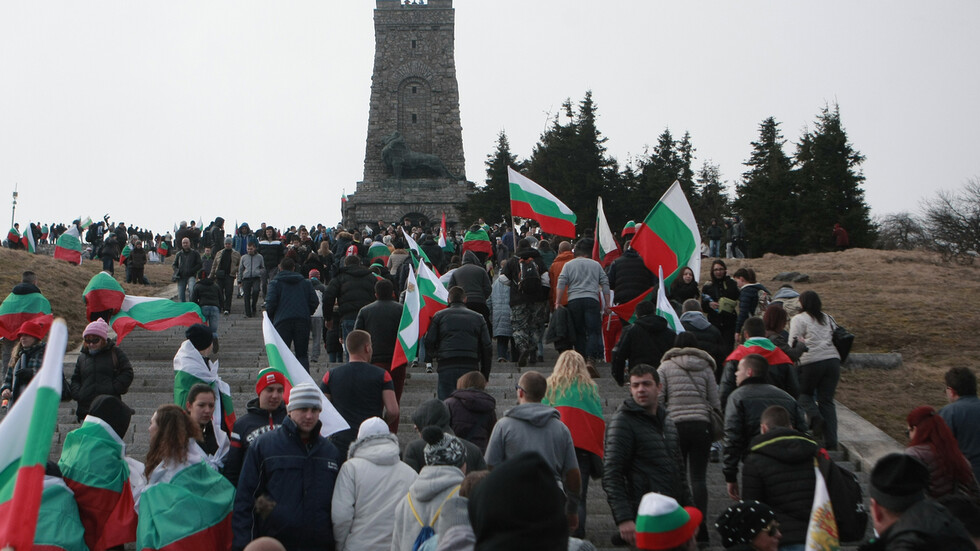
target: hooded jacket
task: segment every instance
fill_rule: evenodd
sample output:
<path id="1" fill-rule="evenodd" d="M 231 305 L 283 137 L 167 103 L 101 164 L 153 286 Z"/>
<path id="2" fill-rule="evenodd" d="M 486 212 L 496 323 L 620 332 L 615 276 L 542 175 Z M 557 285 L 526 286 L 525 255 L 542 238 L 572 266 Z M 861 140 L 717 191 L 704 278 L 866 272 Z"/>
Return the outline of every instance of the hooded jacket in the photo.
<path id="1" fill-rule="evenodd" d="M 974 551 L 976 548 L 962 524 L 951 516 L 946 508 L 929 499 L 922 499 L 901 514 L 900 518 L 879 537 L 859 547 L 859 551 L 922 551 L 926 550 L 961 551 Z"/>
<path id="2" fill-rule="evenodd" d="M 424 402 L 416 408 L 412 416 L 412 422 L 419 431 L 428 426 L 437 426 L 445 432 L 455 435 L 451 427 L 451 414 L 447 406 L 440 400 L 434 398 Z M 401 459 L 418 473 L 425 464 L 424 455 L 425 442 L 420 436 L 406 445 Z M 460 439 L 466 451 L 466 459 L 467 471 L 485 470 L 487 466 L 482 452 L 476 445 L 464 439 Z"/>
<path id="3" fill-rule="evenodd" d="M 814 497 L 815 480 L 814 459 L 820 449 L 817 443 L 792 428 L 777 427 L 753 439 L 749 454 L 745 460 L 742 472 L 742 499 L 759 501 L 768 505 L 775 511 L 783 537 L 780 544 L 804 543 Z"/>
<path id="4" fill-rule="evenodd" d="M 631 366 L 642 364 L 658 366 L 662 357 L 673 345 L 675 334 L 669 327 L 665 319 L 655 314 L 650 314 L 639 318 L 630 326 L 625 329 L 619 341 L 613 350 L 612 373 L 615 380 L 622 386 L 624 379 L 624 371 L 627 360 Z"/>
<path id="5" fill-rule="evenodd" d="M 355 319 L 361 308 L 369 304 L 375 300 L 374 286 L 377 280 L 375 276 L 368 268 L 361 265 L 341 267 L 331 280 L 323 297 L 323 307 L 325 312 L 332 312 L 336 300 L 341 320 Z"/>
<path id="6" fill-rule="evenodd" d="M 425 466 L 409 488 L 407 493 L 397 503 L 394 518 L 394 525 L 390 550 L 395 551 L 411 551 L 422 526 L 416 518 L 416 513 L 422 522 L 435 528 L 434 518 L 436 513 L 447 499 L 457 494 L 464 476 L 461 470 L 453 466 L 440 466 Z M 411 508 L 408 500 L 411 496 Z"/>
<path id="7" fill-rule="evenodd" d="M 716 365 L 722 365 L 726 352 L 723 348 L 721 331 L 709 322 L 706 316 L 702 312 L 694 311 L 681 313 L 680 320 L 685 330 L 691 333 L 697 338 L 698 344 L 698 348 L 708 353 L 713 358 Z"/>
<path id="8" fill-rule="evenodd" d="M 567 472 L 578 467 L 573 441 L 569 429 L 561 422 L 559 413 L 555 408 L 539 403 L 523 403 L 506 412 L 503 418 L 498 421 L 491 434 L 486 453 L 487 464 L 491 467 L 497 466 L 522 452 L 534 451 L 540 454 L 552 469 L 557 480 L 563 481 Z"/>
<path id="9" fill-rule="evenodd" d="M 482 390 L 471 388 L 456 390 L 444 401 L 450 412 L 452 430 L 458 437 L 474 443 L 482 452 L 486 450 L 490 435 L 497 421 L 496 411 L 496 401 L 493 396 Z"/>
<path id="10" fill-rule="evenodd" d="M 107 341 L 106 346 L 93 353 L 87 347 L 83 346 L 76 361 L 70 384 L 71 397 L 78 402 L 77 415 L 80 420 L 86 416 L 90 405 L 97 396 L 104 394 L 120 397 L 127 392 L 134 378 L 133 368 L 126 354 L 111 341 Z"/>
<path id="11" fill-rule="evenodd" d="M 250 445 L 260 436 L 281 426 L 287 414 L 285 400 L 282 401 L 277 409 L 271 412 L 260 408 L 258 397 L 252 399 L 246 404 L 247 412 L 244 416 L 237 418 L 230 436 L 230 449 L 225 459 L 223 473 L 233 485 L 237 486 L 243 460 Z"/>
<path id="12" fill-rule="evenodd" d="M 736 334 L 740 333 L 745 320 L 754 315 L 759 302 L 759 292 L 762 291 L 770 292 L 765 287 L 758 283 L 751 283 L 745 285 L 740 289 L 739 296 L 738 314 L 735 326 Z"/>
<path id="13" fill-rule="evenodd" d="M 490 298 L 492 289 L 490 280 L 486 270 L 482 267 L 476 254 L 471 251 L 466 251 L 463 255 L 463 261 L 461 267 L 453 271 L 447 287 L 459 286 L 463 288 L 466 293 L 467 303 L 485 303 Z"/>
<path id="14" fill-rule="evenodd" d="M 266 310 L 274 324 L 285 320 L 298 319 L 308 320 L 318 307 L 320 303 L 310 282 L 297 272 L 289 271 L 281 271 L 269 284 L 268 293 L 266 297 Z"/>
<path id="15" fill-rule="evenodd" d="M 391 434 L 380 434 L 359 439 L 352 443 L 348 452 L 349 459 L 341 467 L 333 493 L 331 514 L 337 551 L 388 551 L 391 546 L 397 500 L 393 496 L 404 496 L 418 476 L 414 470 L 399 459 L 399 449 L 397 437 Z"/>
<path id="16" fill-rule="evenodd" d="M 660 405 L 665 406 L 673 423 L 690 422 L 711 422 L 710 415 L 711 407 L 720 410 L 718 387 L 714 375 L 714 360 L 705 352 L 696 348 L 673 348 L 664 354 L 658 370 L 663 388 L 659 395 Z"/>
<path id="17" fill-rule="evenodd" d="M 511 281 L 505 274 L 500 274 L 493 283 L 489 304 L 491 315 L 493 337 L 511 337 L 513 333 L 511 317 L 510 297 L 511 289 Z"/>

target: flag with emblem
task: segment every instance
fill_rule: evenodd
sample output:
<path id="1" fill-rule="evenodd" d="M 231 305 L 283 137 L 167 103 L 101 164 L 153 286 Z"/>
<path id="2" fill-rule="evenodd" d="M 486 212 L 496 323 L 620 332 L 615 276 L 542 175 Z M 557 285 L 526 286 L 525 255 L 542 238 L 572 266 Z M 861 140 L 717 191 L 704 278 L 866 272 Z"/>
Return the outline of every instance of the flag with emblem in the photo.
<path id="1" fill-rule="evenodd" d="M 418 355 L 418 345 L 421 334 L 420 329 L 420 322 L 421 298 L 414 269 L 410 265 L 406 288 L 402 314 L 399 325 L 396 344 L 391 365 L 393 368 L 408 364 L 416 359 Z"/>

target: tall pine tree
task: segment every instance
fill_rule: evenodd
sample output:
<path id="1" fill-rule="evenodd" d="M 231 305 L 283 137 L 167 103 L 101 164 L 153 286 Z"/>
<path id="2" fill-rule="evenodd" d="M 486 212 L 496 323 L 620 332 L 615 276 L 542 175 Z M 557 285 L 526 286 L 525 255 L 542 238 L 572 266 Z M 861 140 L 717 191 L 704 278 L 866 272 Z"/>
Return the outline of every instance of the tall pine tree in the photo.
<path id="1" fill-rule="evenodd" d="M 691 203 L 692 210 L 699 227 L 703 231 L 710 225 L 711 219 L 716 219 L 719 225 L 723 225 L 723 217 L 731 211 L 731 202 L 726 192 L 724 184 L 721 180 L 721 174 L 719 165 L 705 161 L 697 172 L 696 177 L 695 195 Z"/>
<path id="2" fill-rule="evenodd" d="M 508 165 L 518 168 L 517 157 L 511 153 L 509 141 L 504 130 L 498 134 L 496 151 L 488 155 L 485 163 L 487 167 L 485 185 L 470 196 L 461 210 L 463 218 L 460 222 L 466 226 L 481 217 L 487 220 L 495 220 L 503 213 L 509 213 L 510 209 L 509 180 L 507 170 Z"/>
<path id="3" fill-rule="evenodd" d="M 658 138 L 657 144 L 650 153 L 646 154 L 640 161 L 640 183 L 636 195 L 641 211 L 645 208 L 648 212 L 681 174 L 683 166 L 683 160 L 669 129 L 665 128 Z M 645 212 L 638 216 L 645 216 Z"/>
<path id="4" fill-rule="evenodd" d="M 736 186 L 736 199 L 734 205 L 745 225 L 749 251 L 753 256 L 760 256 L 768 251 L 783 254 L 797 254 L 799 249 L 797 213 L 793 187 L 794 181 L 791 171 L 791 162 L 783 150 L 784 141 L 778 124 L 772 116 L 761 122 L 758 141 L 752 142 L 753 150 L 749 160 L 744 163 L 749 169 L 743 173 L 743 181 Z"/>

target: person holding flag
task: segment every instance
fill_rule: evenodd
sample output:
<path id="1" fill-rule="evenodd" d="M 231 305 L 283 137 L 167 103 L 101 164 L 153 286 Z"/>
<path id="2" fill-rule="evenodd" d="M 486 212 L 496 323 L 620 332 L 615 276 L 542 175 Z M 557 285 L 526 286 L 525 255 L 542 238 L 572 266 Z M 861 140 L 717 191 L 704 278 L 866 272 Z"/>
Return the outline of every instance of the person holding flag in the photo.
<path id="1" fill-rule="evenodd" d="M 448 296 L 449 307 L 438 312 L 433 317 L 424 338 L 427 352 L 438 359 L 438 386 L 437 397 L 443 401 L 455 390 L 458 378 L 468 372 L 478 370 L 489 380 L 492 360 L 492 345 L 486 322 L 482 316 L 466 307 L 466 292 L 459 286 L 449 289 Z"/>
<path id="2" fill-rule="evenodd" d="M 603 357 L 601 337 L 601 315 L 604 308 L 607 313 L 611 303 L 609 279 L 601 264 L 591 258 L 592 250 L 592 240 L 582 239 L 574 247 L 575 258 L 564 265 L 557 281 L 556 297 L 560 297 L 567 288 L 568 294 L 567 308 L 572 315 L 576 336 L 575 349 L 591 362 Z"/>

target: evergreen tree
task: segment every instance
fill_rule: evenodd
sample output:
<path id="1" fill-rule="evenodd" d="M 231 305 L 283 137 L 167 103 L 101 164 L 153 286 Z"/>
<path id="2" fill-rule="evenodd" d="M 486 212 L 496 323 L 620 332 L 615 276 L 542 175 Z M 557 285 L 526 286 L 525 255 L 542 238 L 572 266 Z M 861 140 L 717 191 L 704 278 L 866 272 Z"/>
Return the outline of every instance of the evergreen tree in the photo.
<path id="1" fill-rule="evenodd" d="M 485 163 L 487 167 L 485 185 L 469 196 L 466 203 L 460 208 L 463 218 L 460 222 L 466 226 L 481 217 L 487 220 L 494 220 L 503 213 L 509 216 L 510 207 L 509 182 L 507 167 L 512 166 L 519 169 L 517 157 L 511 153 L 508 138 L 502 129 L 498 136 L 496 151 L 492 154 L 488 154 Z"/>
<path id="2" fill-rule="evenodd" d="M 690 133 L 686 131 L 681 139 L 677 144 L 677 149 L 679 164 L 679 169 L 678 180 L 690 204 L 693 205 L 696 198 L 695 175 L 693 168 L 694 153 L 696 150 L 691 141 Z"/>
<path id="3" fill-rule="evenodd" d="M 720 169 L 719 165 L 705 161 L 697 173 L 695 196 L 691 203 L 692 210 L 701 232 L 710 225 L 711 219 L 716 219 L 719 225 L 723 225 L 723 217 L 731 211 L 731 202 L 725 190 L 725 185 L 721 180 Z"/>
<path id="4" fill-rule="evenodd" d="M 752 142 L 753 150 L 749 160 L 744 163 L 750 169 L 743 173 L 743 182 L 736 186 L 736 199 L 734 205 L 744 222 L 750 252 L 758 257 L 769 251 L 781 254 L 798 254 L 798 223 L 791 166 L 791 162 L 783 150 L 784 140 L 779 129 L 779 124 L 772 116 L 760 123 L 760 133 L 758 141 Z"/>
<path id="5" fill-rule="evenodd" d="M 859 167 L 865 159 L 849 142 L 840 118 L 839 106 L 835 104 L 833 108 L 825 106 L 817 118 L 814 132 L 805 131 L 797 145 L 796 160 L 797 168 L 795 172 L 800 208 L 799 228 L 801 244 L 804 251 L 830 250 L 833 246 L 831 232 L 834 224 L 839 222 L 848 232 L 852 246 L 868 247 L 874 243 L 875 229 L 870 218 L 870 209 L 864 199 L 864 192 L 861 186 L 865 179 Z"/>
<path id="6" fill-rule="evenodd" d="M 643 217 L 656 204 L 672 183 L 680 177 L 683 165 L 680 153 L 669 129 L 665 128 L 658 138 L 658 142 L 651 153 L 645 155 L 640 162 L 640 184 L 636 196 L 642 213 L 638 216 Z"/>

